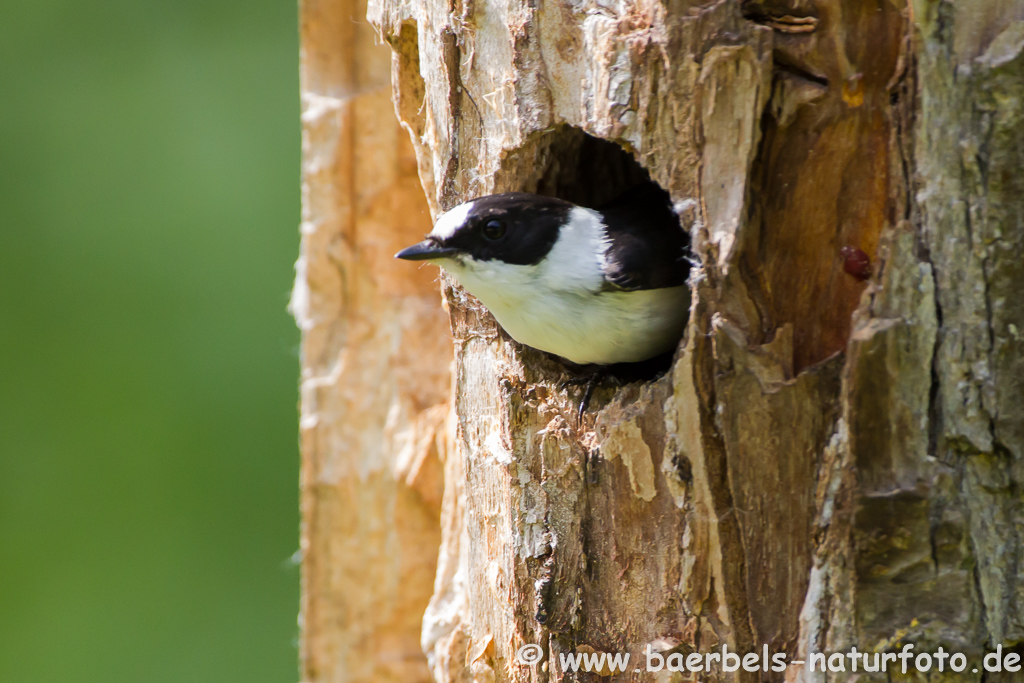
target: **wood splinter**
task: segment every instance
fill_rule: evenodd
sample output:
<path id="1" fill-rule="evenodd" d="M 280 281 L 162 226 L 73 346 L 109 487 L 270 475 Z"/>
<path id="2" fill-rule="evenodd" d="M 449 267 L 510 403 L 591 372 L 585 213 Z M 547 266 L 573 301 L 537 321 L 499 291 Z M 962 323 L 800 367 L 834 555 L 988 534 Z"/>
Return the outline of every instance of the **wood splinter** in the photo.
<path id="1" fill-rule="evenodd" d="M 785 33 L 811 33 L 815 31 L 818 23 L 818 19 L 814 17 L 797 17 L 789 15 L 770 17 L 766 18 L 763 23 L 778 32 Z"/>

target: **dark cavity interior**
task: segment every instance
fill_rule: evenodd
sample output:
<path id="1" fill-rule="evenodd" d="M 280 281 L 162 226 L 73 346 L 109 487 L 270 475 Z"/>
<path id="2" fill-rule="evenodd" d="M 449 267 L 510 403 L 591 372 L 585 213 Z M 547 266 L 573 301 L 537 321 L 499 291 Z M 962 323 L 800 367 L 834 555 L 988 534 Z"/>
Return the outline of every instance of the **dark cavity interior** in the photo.
<path id="1" fill-rule="evenodd" d="M 585 134 L 579 129 L 566 127 L 550 134 L 546 167 L 538 182 L 536 193 L 558 197 L 589 208 L 598 208 L 630 190 L 644 184 L 655 185 L 647 172 L 621 145 Z"/>

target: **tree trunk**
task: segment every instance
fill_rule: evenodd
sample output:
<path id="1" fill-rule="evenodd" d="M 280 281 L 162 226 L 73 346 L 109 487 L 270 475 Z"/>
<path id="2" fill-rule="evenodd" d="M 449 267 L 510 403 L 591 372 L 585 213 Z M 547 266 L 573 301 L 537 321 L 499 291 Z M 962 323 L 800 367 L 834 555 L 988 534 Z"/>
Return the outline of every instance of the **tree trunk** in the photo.
<path id="1" fill-rule="evenodd" d="M 1024 180 L 1024 3 L 1000 0 L 673 2 L 370 1 L 368 17 L 393 52 L 391 74 L 396 112 L 411 136 L 416 164 L 382 113 L 385 47 L 371 44 L 354 0 L 307 0 L 303 3 L 305 162 L 304 248 L 296 292 L 310 302 L 303 311 L 304 679 L 310 681 L 420 680 L 421 673 L 381 673 L 386 652 L 407 652 L 433 569 L 436 509 L 394 502 L 437 497 L 399 466 L 404 442 L 445 474 L 439 562 L 421 637 L 434 681 L 572 681 L 611 673 L 565 673 L 561 657 L 571 653 L 629 652 L 631 665 L 615 680 L 694 680 L 690 674 L 644 671 L 648 653 L 770 652 L 807 662 L 812 653 L 924 651 L 964 652 L 969 663 L 964 673 L 910 673 L 919 680 L 1018 680 L 981 667 L 986 650 L 1020 651 L 1024 638 L 1024 503 Z M 408 181 L 416 166 L 432 214 L 484 193 L 526 189 L 592 206 L 649 177 L 673 195 L 700 256 L 688 329 L 666 374 L 597 391 L 581 426 L 574 418 L 582 389 L 560 385 L 567 375 L 559 361 L 511 341 L 473 297 L 442 277 L 455 352 L 450 431 L 444 432 L 448 347 L 426 271 L 387 263 L 390 252 L 427 231 Z M 887 673 L 854 674 L 848 657 L 842 674 L 793 664 L 785 671 L 702 672 L 701 680 L 886 680 Z"/>
<path id="2" fill-rule="evenodd" d="M 303 0 L 301 7 L 302 60 L 303 188 L 302 244 L 291 308 L 303 333 L 301 397 L 302 615 L 301 669 L 304 681 L 363 681 L 412 683 L 430 680 L 419 642 L 421 617 L 431 594 L 440 535 L 438 520 L 443 488 L 442 462 L 446 447 L 451 354 L 446 321 L 432 272 L 401 267 L 391 255 L 430 229 L 430 217 L 417 176 L 415 154 L 392 111 L 389 50 L 375 43 L 375 33 L 365 21 L 365 0 Z"/>

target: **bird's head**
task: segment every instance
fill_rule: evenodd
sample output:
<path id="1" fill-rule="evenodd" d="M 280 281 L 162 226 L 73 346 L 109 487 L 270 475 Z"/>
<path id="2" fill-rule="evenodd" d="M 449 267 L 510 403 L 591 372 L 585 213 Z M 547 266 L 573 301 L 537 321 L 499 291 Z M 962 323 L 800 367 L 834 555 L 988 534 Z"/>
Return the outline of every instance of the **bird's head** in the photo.
<path id="1" fill-rule="evenodd" d="M 434 261 L 456 274 L 490 263 L 517 266 L 532 266 L 543 260 L 558 239 L 561 226 L 567 222 L 571 212 L 577 206 L 559 199 L 518 192 L 512 192 L 487 196 L 458 205 L 441 216 L 425 240 L 397 253 L 396 259 Z"/>

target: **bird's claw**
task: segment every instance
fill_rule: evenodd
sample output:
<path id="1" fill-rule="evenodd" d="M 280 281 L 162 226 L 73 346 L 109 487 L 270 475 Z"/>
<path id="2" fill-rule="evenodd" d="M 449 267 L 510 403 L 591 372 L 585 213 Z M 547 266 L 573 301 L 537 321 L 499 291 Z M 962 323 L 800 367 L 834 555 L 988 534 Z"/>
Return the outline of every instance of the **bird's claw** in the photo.
<path id="1" fill-rule="evenodd" d="M 559 382 L 558 386 L 560 390 L 565 391 L 570 387 L 585 387 L 576 412 L 576 427 L 581 430 L 584 425 L 584 417 L 590 401 L 597 386 L 608 378 L 618 383 L 614 376 L 610 375 L 607 367 L 593 365 L 581 370 L 582 374 L 571 376 Z"/>
<path id="2" fill-rule="evenodd" d="M 595 387 L 597 383 L 596 377 L 591 377 L 586 384 L 585 390 L 580 402 L 577 414 L 577 428 L 579 429 L 584 426 L 584 418 L 585 412 L 593 393 Z"/>

